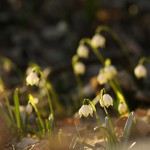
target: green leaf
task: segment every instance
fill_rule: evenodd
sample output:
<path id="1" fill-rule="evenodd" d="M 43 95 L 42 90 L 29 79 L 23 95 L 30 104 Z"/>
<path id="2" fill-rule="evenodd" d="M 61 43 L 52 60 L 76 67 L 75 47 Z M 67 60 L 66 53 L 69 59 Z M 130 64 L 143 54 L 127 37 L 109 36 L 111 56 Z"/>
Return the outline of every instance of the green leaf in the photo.
<path id="1" fill-rule="evenodd" d="M 0 114 L 1 112 L 4 117 L 4 119 L 5 119 L 8 126 L 9 127 L 13 126 L 12 125 L 12 121 L 10 117 L 2 107 L 0 105 Z"/>
<path id="2" fill-rule="evenodd" d="M 14 93 L 14 98 L 15 112 L 15 118 L 16 116 L 17 125 L 18 129 L 21 129 L 22 128 L 22 124 L 20 112 L 19 107 L 20 106 L 19 101 L 18 93 L 18 89 L 16 89 Z"/>
<path id="3" fill-rule="evenodd" d="M 106 127 L 110 132 L 112 129 L 112 128 L 109 121 L 108 117 L 105 117 L 105 121 Z"/>
<path id="4" fill-rule="evenodd" d="M 8 110 L 9 115 L 11 119 L 12 123 L 15 123 L 13 114 L 11 106 L 9 102 L 9 100 L 7 95 L 4 90 L 4 96 L 5 100 Z"/>
<path id="5" fill-rule="evenodd" d="M 132 125 L 134 116 L 134 112 L 131 112 L 126 122 L 124 129 L 123 137 L 121 138 L 123 138 L 124 146 L 125 147 L 130 135 Z"/>
<path id="6" fill-rule="evenodd" d="M 6 105 L 7 106 L 9 115 L 11 119 L 12 123 L 15 123 L 13 114 L 11 106 L 6 92 L 5 91 L 4 84 L 2 78 L 0 78 L 0 86 L 1 86 L 3 90 L 2 94 L 3 93 L 5 99 Z"/>
<path id="7" fill-rule="evenodd" d="M 112 127 L 110 123 L 110 121 L 108 117 L 105 117 L 105 121 L 107 133 L 108 134 L 107 139 L 108 143 L 107 143 L 110 150 L 119 150 L 119 143 L 117 138 L 115 134 L 116 133 L 113 133 Z"/>

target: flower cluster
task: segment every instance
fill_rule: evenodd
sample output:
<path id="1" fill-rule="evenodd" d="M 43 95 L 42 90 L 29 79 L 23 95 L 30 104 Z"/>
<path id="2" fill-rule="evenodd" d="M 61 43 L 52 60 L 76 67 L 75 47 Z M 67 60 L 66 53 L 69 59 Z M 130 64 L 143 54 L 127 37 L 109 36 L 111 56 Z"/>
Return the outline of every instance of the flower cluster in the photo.
<path id="1" fill-rule="evenodd" d="M 97 79 L 98 83 L 102 85 L 103 84 L 104 84 L 108 82 L 108 80 L 111 80 L 116 74 L 117 76 L 117 69 L 112 65 L 108 65 L 110 66 L 107 66 L 100 70 L 99 75 L 98 73 Z"/>
<path id="2" fill-rule="evenodd" d="M 86 117 L 90 115 L 93 116 L 93 112 L 96 112 L 96 109 L 93 103 L 89 100 L 85 99 L 83 102 L 83 104 L 81 108 L 79 110 L 79 115 L 80 117 L 84 116 Z M 100 98 L 99 102 L 102 108 L 103 106 L 104 108 L 104 110 L 107 111 L 106 108 L 110 107 L 108 106 L 113 106 L 113 99 L 110 95 L 105 93 L 105 89 L 102 89 L 100 93 Z M 127 106 L 121 99 L 120 102 L 118 106 L 118 112 L 121 114 L 123 114 L 127 112 L 128 110 Z M 86 105 L 85 103 L 86 101 Z"/>
<path id="3" fill-rule="evenodd" d="M 96 109 L 92 102 L 89 101 L 91 100 L 86 101 L 85 99 L 82 106 L 79 110 L 79 115 L 80 117 L 85 116 L 86 117 L 90 115 L 93 116 L 93 112 L 97 111 L 96 110 Z M 102 95 L 102 96 L 99 102 L 101 103 L 99 104 L 103 107 L 107 107 L 108 109 L 109 106 L 113 106 L 113 101 L 112 97 L 108 94 L 106 94 Z M 85 101 L 89 103 L 87 104 L 85 104 Z"/>

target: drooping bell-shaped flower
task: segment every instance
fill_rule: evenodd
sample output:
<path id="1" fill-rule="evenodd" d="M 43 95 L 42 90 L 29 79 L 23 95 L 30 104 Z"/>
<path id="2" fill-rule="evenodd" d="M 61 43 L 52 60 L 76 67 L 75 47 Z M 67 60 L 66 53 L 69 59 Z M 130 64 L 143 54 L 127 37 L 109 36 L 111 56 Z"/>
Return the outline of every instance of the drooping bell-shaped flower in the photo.
<path id="1" fill-rule="evenodd" d="M 89 115 L 93 116 L 93 110 L 91 106 L 89 105 L 82 105 L 82 106 L 79 110 L 79 114 L 81 118 L 82 115 L 86 117 Z"/>
<path id="2" fill-rule="evenodd" d="M 136 66 L 134 70 L 134 73 L 137 78 L 142 78 L 147 76 L 147 71 L 144 65 L 140 64 Z"/>
<path id="3" fill-rule="evenodd" d="M 77 55 L 82 58 L 88 58 L 89 52 L 88 48 L 84 45 L 82 44 L 81 43 L 77 49 Z"/>
<path id="4" fill-rule="evenodd" d="M 102 97 L 102 99 L 100 99 L 100 104 L 103 108 L 104 106 L 108 108 L 110 105 L 113 106 L 113 101 L 112 97 L 108 94 L 104 94 Z"/>
<path id="5" fill-rule="evenodd" d="M 84 74 L 86 69 L 85 65 L 81 62 L 77 62 L 76 64 L 75 62 L 74 69 L 75 73 L 79 75 L 83 75 Z"/>
<path id="6" fill-rule="evenodd" d="M 104 47 L 105 45 L 105 41 L 106 43 L 105 37 L 99 34 L 96 34 L 92 37 L 91 42 L 92 46 L 96 48 L 100 47 Z"/>
<path id="7" fill-rule="evenodd" d="M 37 85 L 38 85 L 39 79 L 39 77 L 38 77 L 36 72 L 33 71 L 30 73 L 29 74 L 26 78 L 26 81 L 27 85 L 32 85 L 30 86 Z"/>

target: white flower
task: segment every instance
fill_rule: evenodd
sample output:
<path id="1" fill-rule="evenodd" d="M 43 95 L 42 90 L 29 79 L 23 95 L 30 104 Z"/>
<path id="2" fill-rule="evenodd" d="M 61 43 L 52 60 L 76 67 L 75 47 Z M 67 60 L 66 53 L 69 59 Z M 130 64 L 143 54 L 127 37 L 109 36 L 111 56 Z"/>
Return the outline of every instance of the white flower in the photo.
<path id="1" fill-rule="evenodd" d="M 106 41 L 104 36 L 97 34 L 96 34 L 92 37 L 91 41 L 91 45 L 92 43 L 93 47 L 97 48 L 100 47 L 104 47 L 105 45 L 105 41 Z"/>
<path id="2" fill-rule="evenodd" d="M 30 86 L 35 85 L 37 85 L 39 81 L 39 77 L 37 76 L 36 72 L 34 72 L 32 71 L 26 78 L 27 85 L 32 85 Z"/>
<path id="3" fill-rule="evenodd" d="M 140 64 L 136 66 L 134 70 L 134 73 L 137 78 L 140 78 L 148 76 L 147 75 L 147 71 L 144 65 Z"/>
<path id="4" fill-rule="evenodd" d="M 109 79 L 110 79 L 116 75 L 117 75 L 117 69 L 112 65 L 108 66 L 107 65 L 104 69 L 105 74 L 108 80 Z"/>
<path id="5" fill-rule="evenodd" d="M 124 103 L 120 103 L 118 107 L 118 110 L 120 114 L 122 114 L 126 112 L 127 111 L 127 107 Z"/>
<path id="6" fill-rule="evenodd" d="M 107 83 L 107 79 L 104 73 L 100 72 L 97 77 L 97 80 L 100 85 Z"/>
<path id="7" fill-rule="evenodd" d="M 78 46 L 80 47 L 77 48 L 77 54 L 79 57 L 88 58 L 89 52 L 88 48 L 84 45 L 82 44 Z"/>
<path id="8" fill-rule="evenodd" d="M 76 74 L 83 75 L 84 74 L 86 69 L 85 65 L 81 62 L 77 62 L 76 64 L 75 62 L 74 69 L 74 70 Z"/>
<path id="9" fill-rule="evenodd" d="M 90 105 L 83 105 L 79 110 L 79 114 L 81 118 L 82 115 L 86 117 L 90 114 L 92 117 L 93 115 L 93 110 Z"/>
<path id="10" fill-rule="evenodd" d="M 32 113 L 33 109 L 34 108 L 30 105 L 32 104 L 27 104 L 26 109 L 27 114 L 30 115 Z"/>
<path id="11" fill-rule="evenodd" d="M 106 106 L 108 108 L 110 105 L 113 106 L 113 101 L 112 97 L 108 94 L 104 94 L 103 96 L 103 100 L 100 99 L 100 104 L 102 107 Z"/>

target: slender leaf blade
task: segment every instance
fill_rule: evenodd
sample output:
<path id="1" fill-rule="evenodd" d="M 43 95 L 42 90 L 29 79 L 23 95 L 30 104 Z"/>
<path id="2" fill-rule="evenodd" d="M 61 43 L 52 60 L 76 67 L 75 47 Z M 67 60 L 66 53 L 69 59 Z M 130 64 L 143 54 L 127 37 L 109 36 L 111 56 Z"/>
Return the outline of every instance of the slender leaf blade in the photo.
<path id="1" fill-rule="evenodd" d="M 127 120 L 124 128 L 123 136 L 122 139 L 123 137 L 124 146 L 125 146 L 129 138 L 130 134 L 133 121 L 134 116 L 134 112 L 131 112 Z"/>
<path id="2" fill-rule="evenodd" d="M 14 93 L 14 99 L 15 111 L 15 115 L 17 123 L 17 126 L 20 130 L 21 128 L 21 117 L 19 107 L 20 106 L 19 101 L 18 93 L 18 89 L 16 89 Z"/>

